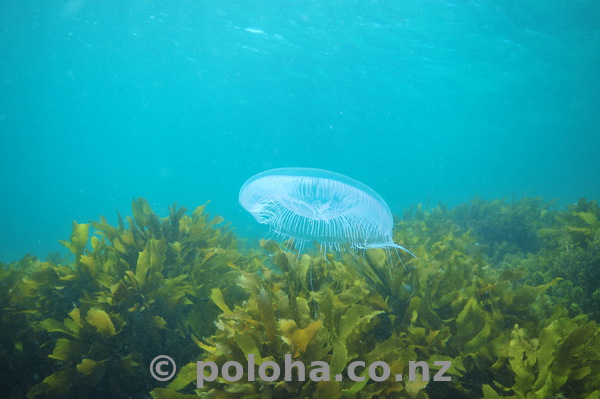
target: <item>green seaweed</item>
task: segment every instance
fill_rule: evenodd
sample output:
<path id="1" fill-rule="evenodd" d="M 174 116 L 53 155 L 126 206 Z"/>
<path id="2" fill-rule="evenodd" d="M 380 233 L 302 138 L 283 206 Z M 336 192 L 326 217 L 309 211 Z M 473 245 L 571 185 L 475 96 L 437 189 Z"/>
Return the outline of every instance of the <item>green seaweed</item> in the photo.
<path id="1" fill-rule="evenodd" d="M 237 267 L 249 261 L 238 252 L 235 239 L 228 229 L 216 226 L 223 220 L 218 217 L 210 219 L 199 206 L 190 216 L 185 215 L 185 209 L 172 207 L 169 217 L 161 219 L 154 214 L 146 200 L 133 200 L 133 218 L 120 219 L 117 227 L 110 226 L 104 218 L 90 224 L 73 223 L 71 239 L 62 243 L 76 256 L 72 264 L 58 265 L 28 257 L 3 269 L 2 282 L 3 286 L 2 299 L 3 339 L 7 341 L 6 333 L 13 333 L 15 349 L 2 355 L 17 357 L 34 352 L 31 363 L 38 361 L 42 367 L 31 367 L 41 378 L 37 384 L 31 379 L 15 385 L 8 390 L 30 397 L 60 397 L 76 393 L 87 397 L 104 396 L 136 396 L 153 388 L 153 382 L 146 371 L 148 362 L 156 355 L 157 349 L 178 341 L 182 343 L 171 348 L 171 356 L 187 357 L 198 349 L 190 337 L 208 335 L 214 328 L 213 321 L 220 309 L 210 306 L 206 299 L 214 286 L 223 286 L 232 297 L 245 296 L 237 286 L 226 283 L 233 280 Z M 12 366 L 5 375 L 15 375 Z M 24 358 L 23 365 L 30 363 Z"/>
<path id="2" fill-rule="evenodd" d="M 281 244 L 263 239 L 259 248 L 241 250 L 232 232 L 221 218 L 208 216 L 203 205 L 188 215 L 185 208 L 171 207 L 167 217 L 158 217 L 144 198 L 132 201 L 132 217 L 119 218 L 115 227 L 102 218 L 92 223 L 74 223 L 71 238 L 63 243 L 72 254 L 70 259 L 53 256 L 44 261 L 28 256 L 10 265 L 0 264 L 0 354 L 1 390 L 10 397 L 49 398 L 55 397 L 252 398 L 589 398 L 600 397 L 600 313 L 600 292 L 595 285 L 600 278 L 600 209 L 597 202 L 582 200 L 561 212 L 539 199 L 485 201 L 479 198 L 454 208 L 413 206 L 396 225 L 394 239 L 411 250 L 417 257 L 379 249 L 353 252 L 298 254 L 292 241 Z M 221 366 L 232 359 L 245 365 L 252 355 L 257 366 L 271 360 L 284 368 L 286 355 L 305 364 L 321 381 L 249 381 L 247 367 L 243 379 L 233 383 L 220 378 L 196 388 L 196 361 L 212 361 Z M 412 362 L 426 362 L 436 372 L 435 361 L 451 361 L 450 381 L 395 380 L 373 381 L 363 368 L 364 382 L 347 379 L 348 366 L 353 361 L 387 361 L 393 374 L 410 372 Z M 169 383 L 153 381 L 147 367 L 157 354 L 167 354 L 183 365 Z M 327 379 L 326 371 L 310 362 L 327 362 L 331 376 L 342 374 L 342 380 Z"/>

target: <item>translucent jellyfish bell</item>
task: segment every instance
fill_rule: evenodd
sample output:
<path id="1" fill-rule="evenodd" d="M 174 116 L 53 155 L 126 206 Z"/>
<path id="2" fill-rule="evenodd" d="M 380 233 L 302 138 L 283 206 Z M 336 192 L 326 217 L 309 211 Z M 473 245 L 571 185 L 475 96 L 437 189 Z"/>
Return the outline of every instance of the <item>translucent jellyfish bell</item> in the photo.
<path id="1" fill-rule="evenodd" d="M 294 239 L 299 249 L 309 242 L 317 242 L 326 249 L 340 249 L 343 245 L 358 249 L 379 248 L 397 248 L 410 253 L 407 249 L 394 243 L 392 238 L 393 218 L 389 207 L 379 194 L 364 184 L 341 174 L 325 170 L 308 168 L 283 168 L 269 170 L 256 175 L 247 180 L 240 190 L 239 197 L 240 204 L 260 223 L 269 225 L 272 231 L 281 236 Z"/>

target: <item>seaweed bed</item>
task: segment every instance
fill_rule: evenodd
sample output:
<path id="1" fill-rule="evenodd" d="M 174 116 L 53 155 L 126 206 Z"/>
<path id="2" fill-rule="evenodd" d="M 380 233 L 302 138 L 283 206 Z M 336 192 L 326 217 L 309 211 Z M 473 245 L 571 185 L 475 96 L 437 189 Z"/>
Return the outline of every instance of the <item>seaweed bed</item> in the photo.
<path id="1" fill-rule="evenodd" d="M 582 199 L 562 211 L 538 198 L 487 201 L 479 198 L 450 209 L 440 205 L 430 210 L 418 205 L 407 210 L 395 229 L 395 241 L 411 249 L 417 257 L 374 249 L 360 253 L 344 251 L 340 254 L 295 254 L 292 244 L 261 240 L 261 248 L 243 248 L 222 218 L 209 216 L 202 205 L 189 216 L 184 208 L 171 207 L 169 217 L 159 218 L 144 199 L 133 200 L 133 217 L 121 218 L 115 227 L 103 220 L 86 224 L 73 223 L 71 239 L 62 243 L 73 253 L 67 260 L 54 255 L 44 262 L 30 255 L 12 264 L 0 264 L 0 391 L 6 397 L 50 398 L 61 397 L 84 398 L 330 398 L 600 398 L 600 225 L 599 203 Z M 305 363 L 327 361 L 333 374 L 345 372 L 350 361 L 386 361 L 394 374 L 406 372 L 408 361 L 426 361 L 435 372 L 434 360 L 451 360 L 451 382 L 376 380 L 352 381 L 249 381 L 246 377 L 235 383 L 219 378 L 196 389 L 196 360 L 212 360 L 219 366 L 233 359 L 244 364 L 251 353 L 259 364 L 268 360 L 283 365 L 285 353 Z M 148 368 L 152 358 L 167 353 L 181 366 L 171 382 L 153 381 Z"/>

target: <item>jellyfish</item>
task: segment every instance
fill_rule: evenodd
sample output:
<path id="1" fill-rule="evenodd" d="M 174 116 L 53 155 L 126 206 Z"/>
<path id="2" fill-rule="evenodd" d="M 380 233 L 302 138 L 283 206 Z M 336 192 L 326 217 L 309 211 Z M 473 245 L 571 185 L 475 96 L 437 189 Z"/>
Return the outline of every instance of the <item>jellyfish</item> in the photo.
<path id="1" fill-rule="evenodd" d="M 239 202 L 259 223 L 269 225 L 272 232 L 281 237 L 293 239 L 295 246 L 301 250 L 307 243 L 316 242 L 325 250 L 339 250 L 345 246 L 353 249 L 392 248 L 404 251 L 414 256 L 409 250 L 395 243 L 392 238 L 393 218 L 389 207 L 380 195 L 365 184 L 338 173 L 320 169 L 296 167 L 267 170 L 252 177 L 242 185 L 239 195 Z"/>

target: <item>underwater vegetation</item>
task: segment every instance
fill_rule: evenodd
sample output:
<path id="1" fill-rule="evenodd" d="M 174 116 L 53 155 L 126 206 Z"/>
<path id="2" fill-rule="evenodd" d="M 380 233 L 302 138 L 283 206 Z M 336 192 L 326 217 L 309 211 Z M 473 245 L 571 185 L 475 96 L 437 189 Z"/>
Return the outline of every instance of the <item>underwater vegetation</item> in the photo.
<path id="1" fill-rule="evenodd" d="M 221 217 L 209 217 L 203 205 L 189 215 L 184 208 L 171 207 L 167 217 L 159 218 L 144 199 L 133 200 L 131 217 L 119 218 L 116 227 L 102 219 L 88 224 L 74 222 L 71 238 L 63 242 L 73 256 L 68 260 L 41 260 L 28 255 L 18 262 L 0 265 L 0 390 L 5 397 L 52 398 L 72 397 L 195 398 L 600 398 L 600 290 L 600 208 L 597 202 L 582 200 L 564 210 L 554 210 L 552 204 L 536 199 L 486 201 L 478 198 L 452 209 L 440 205 L 430 210 L 414 205 L 395 226 L 393 238 L 417 256 L 376 248 L 351 252 L 302 254 L 295 252 L 293 243 L 262 240 L 257 248 L 243 249 Z M 212 361 L 220 366 L 233 360 L 245 365 L 252 354 L 257 366 L 269 360 L 283 367 L 287 354 L 307 365 L 307 375 L 312 361 L 329 363 L 331 375 L 346 374 L 351 361 L 384 361 L 391 366 L 392 378 L 375 382 L 362 370 L 363 382 L 322 378 L 318 381 L 249 380 L 247 372 L 237 383 L 218 378 L 196 388 L 196 361 Z M 434 375 L 439 360 L 451 361 L 450 381 L 395 381 L 394 374 L 406 374 L 410 361 L 425 361 Z M 178 364 L 177 375 L 169 382 L 153 381 L 148 368 L 152 359 L 161 353 L 171 356 Z"/>
<path id="2" fill-rule="evenodd" d="M 1 389 L 15 397 L 81 397 L 138 397 L 152 388 L 153 381 L 148 377 L 147 364 L 160 348 L 170 348 L 174 356 L 193 353 L 195 348 L 193 336 L 201 337 L 214 328 L 213 321 L 219 309 L 208 301 L 213 286 L 220 286 L 228 296 L 239 297 L 237 285 L 224 283 L 237 278 L 232 272 L 239 265 L 252 270 L 237 250 L 237 244 L 231 232 L 215 227 L 223 220 L 217 217 L 210 219 L 199 206 L 190 216 L 185 215 L 185 208 L 172 207 L 168 217 L 160 219 L 154 214 L 145 200 L 133 201 L 133 217 L 119 218 L 118 226 L 111 226 L 104 219 L 90 224 L 73 223 L 71 239 L 62 243 L 73 253 L 74 260 L 68 264 L 55 264 L 28 257 L 15 264 L 2 267 L 0 274 L 0 291 L 2 326 L 1 339 L 2 374 Z"/>

